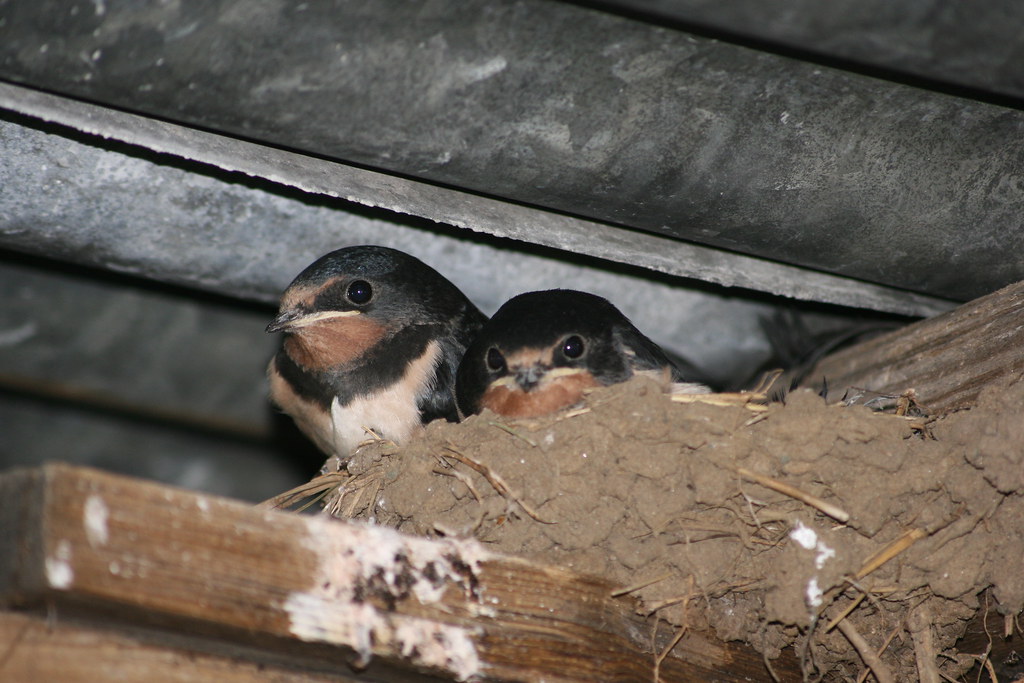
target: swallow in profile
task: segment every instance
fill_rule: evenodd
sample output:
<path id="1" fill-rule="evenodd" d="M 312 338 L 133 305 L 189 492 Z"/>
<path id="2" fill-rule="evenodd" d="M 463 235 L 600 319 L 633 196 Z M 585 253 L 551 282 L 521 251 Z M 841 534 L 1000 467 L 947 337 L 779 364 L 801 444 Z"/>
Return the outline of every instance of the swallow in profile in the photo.
<path id="1" fill-rule="evenodd" d="M 324 255 L 301 272 L 283 293 L 278 316 L 267 326 L 267 332 L 283 332 L 283 342 L 268 368 L 271 401 L 293 418 L 300 430 L 327 454 L 345 460 L 370 431 L 383 438 L 401 443 L 419 426 L 437 418 L 458 420 L 454 389 L 455 374 L 464 350 L 487 319 L 454 284 L 423 262 L 398 250 L 369 245 L 343 248 Z"/>
<path id="2" fill-rule="evenodd" d="M 706 393 L 710 390 L 702 384 L 689 381 L 659 346 L 645 336 L 609 301 L 596 295 L 570 290 L 549 290 L 518 295 L 504 304 L 484 326 L 466 352 L 457 373 L 457 401 L 463 415 L 476 414 L 485 408 L 507 417 L 534 417 L 547 414 L 578 403 L 587 389 L 623 382 L 636 375 L 648 375 L 672 384 L 672 390 L 681 393 Z"/>

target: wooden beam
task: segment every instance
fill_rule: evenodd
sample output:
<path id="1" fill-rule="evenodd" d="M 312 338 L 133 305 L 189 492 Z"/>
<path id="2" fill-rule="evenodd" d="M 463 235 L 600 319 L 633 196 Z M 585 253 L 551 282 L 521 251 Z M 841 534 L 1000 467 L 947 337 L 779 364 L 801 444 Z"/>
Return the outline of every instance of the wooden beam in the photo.
<path id="1" fill-rule="evenodd" d="M 963 676 L 966 681 L 992 680 L 987 669 L 990 664 L 997 681 L 1019 682 L 1024 680 L 1024 635 L 1020 630 L 1021 617 L 1024 613 L 1010 614 L 1000 614 L 990 593 L 986 592 L 981 597 L 983 606 L 967 625 L 964 634 L 956 643 L 956 650 L 962 655 L 972 655 L 978 660 L 974 668 Z"/>
<path id="2" fill-rule="evenodd" d="M 819 388 L 823 377 L 827 383 L 829 401 L 839 401 L 849 392 L 867 390 L 866 400 L 880 394 L 897 395 L 908 389 L 914 389 L 921 404 L 931 413 L 942 413 L 972 405 L 983 388 L 1007 377 L 1024 373 L 1024 282 L 1019 282 L 963 305 L 952 311 L 914 323 L 898 330 L 839 351 L 824 358 L 807 376 L 804 385 Z"/>
<path id="3" fill-rule="evenodd" d="M 0 550 L 0 603 L 27 608 L 48 606 L 99 616 L 107 624 L 141 624 L 200 641 L 215 656 L 217 643 L 261 653 L 358 672 L 370 665 L 375 680 L 404 680 L 424 674 L 444 680 L 533 681 L 653 681 L 655 653 L 673 637 L 673 629 L 654 630 L 652 623 L 637 616 L 632 600 L 610 597 L 615 587 L 602 580 L 491 553 L 473 540 L 411 538 L 385 528 L 258 509 L 241 503 L 83 468 L 50 465 L 0 475 Z M 765 677 L 761 657 L 752 650 L 689 632 L 660 667 L 661 681 L 739 681 Z M 784 679 L 799 679 L 795 670 L 782 668 Z"/>
<path id="4" fill-rule="evenodd" d="M 305 670 L 299 667 L 206 653 L 157 641 L 154 637 L 140 637 L 126 630 L 97 627 L 61 617 L 51 619 L 37 615 L 0 611 L 0 679 L 10 682 L 57 681 L 64 683 L 94 683 L 98 681 L 145 681 L 149 683 L 193 683 L 197 681 L 216 681 L 220 683 L 247 683 L 257 680 L 271 680 L 281 683 L 354 683 L 361 679 L 341 672 L 321 672 Z"/>

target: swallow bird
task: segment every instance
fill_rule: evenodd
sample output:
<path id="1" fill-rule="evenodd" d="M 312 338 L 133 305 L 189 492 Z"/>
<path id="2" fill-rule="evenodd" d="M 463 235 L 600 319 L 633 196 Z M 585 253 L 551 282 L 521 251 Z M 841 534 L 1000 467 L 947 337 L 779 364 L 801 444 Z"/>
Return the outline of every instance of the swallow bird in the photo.
<path id="1" fill-rule="evenodd" d="M 457 397 L 459 408 L 464 415 L 477 413 L 485 408 L 508 417 L 536 417 L 579 403 L 585 389 L 623 382 L 638 374 L 645 374 L 673 384 L 672 390 L 681 393 L 705 393 L 710 390 L 702 384 L 688 381 L 660 347 L 645 336 L 608 300 L 591 294 L 570 290 L 551 290 L 521 294 L 507 301 L 483 327 L 466 352 L 457 372 Z"/>
<path id="2" fill-rule="evenodd" d="M 487 319 L 454 284 L 423 262 L 395 249 L 369 245 L 343 248 L 324 255 L 301 272 L 284 292 L 277 317 L 267 326 L 267 332 L 283 332 L 283 342 L 268 368 L 271 399 L 321 450 L 344 461 L 371 430 L 380 437 L 401 443 L 419 426 L 437 418 L 458 420 L 454 389 L 455 372 L 466 347 Z"/>

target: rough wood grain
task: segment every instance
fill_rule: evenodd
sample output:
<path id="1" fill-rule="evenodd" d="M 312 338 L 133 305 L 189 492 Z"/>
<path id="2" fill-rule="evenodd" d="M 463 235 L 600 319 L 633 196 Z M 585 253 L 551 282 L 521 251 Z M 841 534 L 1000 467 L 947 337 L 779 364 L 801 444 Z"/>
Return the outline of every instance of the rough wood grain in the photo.
<path id="1" fill-rule="evenodd" d="M 852 387 L 882 394 L 898 394 L 908 389 L 914 389 L 921 404 L 932 413 L 939 413 L 970 406 L 983 388 L 1006 377 L 1024 373 L 1024 282 L 1019 282 L 963 305 L 956 309 L 842 350 L 826 357 L 808 374 L 805 385 L 819 388 L 823 377 L 827 381 L 829 401 L 839 401 Z"/>
<path id="2" fill-rule="evenodd" d="M 64 683 L 95 683 L 99 681 L 162 683 L 194 683 L 198 681 L 215 681 L 219 683 L 249 683 L 256 680 L 271 680 L 277 683 L 353 683 L 361 679 L 348 674 L 303 671 L 300 667 L 251 661 L 238 657 L 219 656 L 154 642 L 152 638 L 139 638 L 123 631 L 71 622 L 59 617 L 49 619 L 35 615 L 0 611 L 0 680 L 10 683 L 57 681 Z"/>
<path id="3" fill-rule="evenodd" d="M 989 660 L 999 683 L 1019 683 L 1024 680 L 1024 634 L 1020 629 L 1022 613 L 1008 615 L 1000 614 L 996 607 L 995 601 L 987 591 L 982 597 L 982 604 L 975 616 L 968 624 L 962 638 L 955 644 L 960 655 L 972 655 L 977 662 L 972 670 L 962 678 L 967 681 L 990 680 L 985 661 Z"/>
<path id="4" fill-rule="evenodd" d="M 144 623 L 149 627 L 201 637 L 203 642 L 239 645 L 356 671 L 368 665 L 391 667 L 373 674 L 376 680 L 398 680 L 392 670 L 403 669 L 449 680 L 532 681 L 653 681 L 654 650 L 672 638 L 672 629 L 661 629 L 652 648 L 652 624 L 634 615 L 631 600 L 611 597 L 613 587 L 605 581 L 490 553 L 473 541 L 415 539 L 381 528 L 256 509 L 244 504 L 81 468 L 51 465 L 0 475 L 0 496 L 19 503 L 0 510 L 0 581 L 0 602 L 25 607 L 52 605 L 102 615 L 110 623 Z M 688 633 L 661 667 L 661 681 L 734 681 L 763 679 L 766 670 L 755 651 Z M 778 666 L 787 681 L 798 677 Z"/>

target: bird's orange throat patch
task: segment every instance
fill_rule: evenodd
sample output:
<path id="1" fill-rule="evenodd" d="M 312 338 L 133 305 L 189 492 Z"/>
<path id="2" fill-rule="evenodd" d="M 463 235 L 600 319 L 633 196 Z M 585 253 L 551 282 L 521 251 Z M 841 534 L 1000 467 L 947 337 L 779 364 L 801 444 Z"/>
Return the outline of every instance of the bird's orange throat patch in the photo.
<path id="1" fill-rule="evenodd" d="M 297 329 L 287 335 L 284 341 L 284 350 L 299 366 L 312 370 L 320 370 L 337 367 L 353 361 L 382 339 L 388 333 L 386 328 L 363 315 L 355 315 L 350 317 L 328 318 Z"/>
<path id="2" fill-rule="evenodd" d="M 530 391 L 524 391 L 512 382 L 497 382 L 488 387 L 481 400 L 481 406 L 503 416 L 518 418 L 539 417 L 571 406 L 581 401 L 585 390 L 601 385 L 590 372 L 582 371 L 543 380 L 538 387 Z"/>

